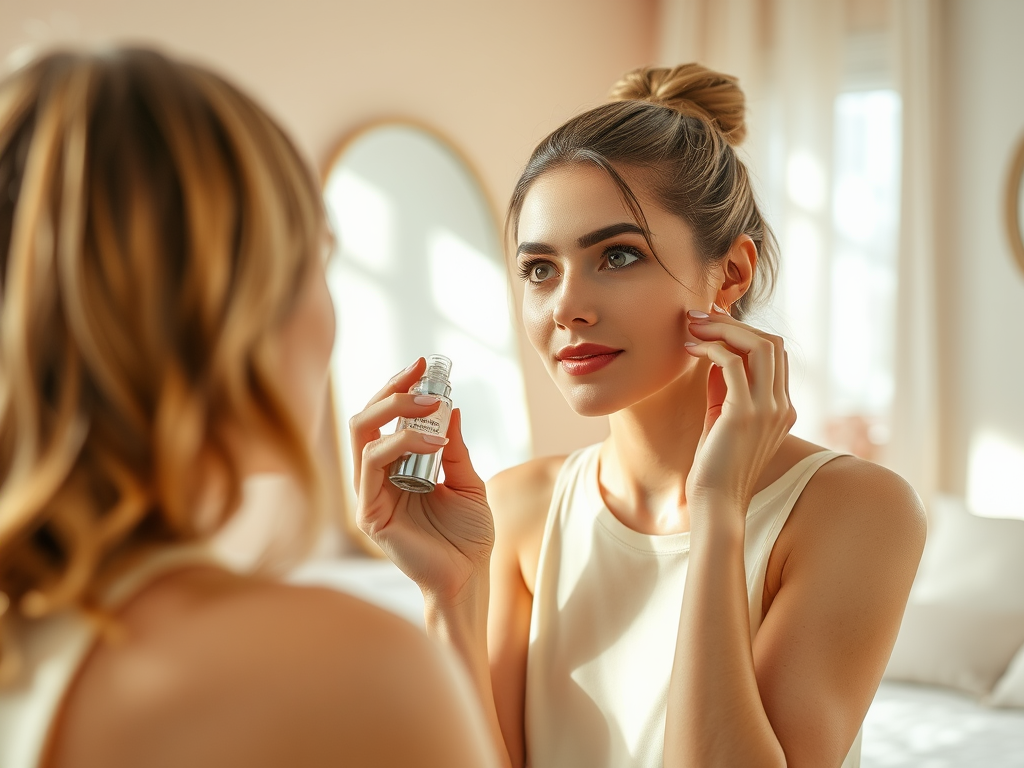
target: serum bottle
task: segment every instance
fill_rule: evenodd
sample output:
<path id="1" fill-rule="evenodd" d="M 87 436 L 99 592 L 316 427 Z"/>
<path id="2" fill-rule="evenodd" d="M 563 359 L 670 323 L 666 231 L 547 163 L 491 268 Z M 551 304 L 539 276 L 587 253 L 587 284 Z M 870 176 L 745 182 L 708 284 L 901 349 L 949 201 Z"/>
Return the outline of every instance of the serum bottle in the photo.
<path id="1" fill-rule="evenodd" d="M 451 389 L 449 380 L 452 364 L 450 359 L 442 355 L 432 355 L 427 358 L 427 368 L 422 378 L 409 390 L 410 394 L 437 396 L 440 401 L 439 409 L 427 416 L 419 418 L 399 418 L 397 430 L 412 429 L 431 435 L 446 436 L 452 409 L 452 402 L 449 397 Z M 389 475 L 391 482 L 402 490 L 419 493 L 429 493 L 435 489 L 441 464 L 442 449 L 430 454 L 408 454 L 392 463 Z"/>

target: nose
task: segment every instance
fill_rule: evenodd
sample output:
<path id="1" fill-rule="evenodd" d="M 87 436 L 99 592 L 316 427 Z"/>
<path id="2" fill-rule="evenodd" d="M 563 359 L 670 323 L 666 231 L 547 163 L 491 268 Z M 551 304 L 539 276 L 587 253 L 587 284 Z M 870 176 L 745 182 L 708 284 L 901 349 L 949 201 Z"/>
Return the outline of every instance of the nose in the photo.
<path id="1" fill-rule="evenodd" d="M 563 276 L 553 308 L 553 317 L 555 324 L 562 328 L 566 328 L 592 325 L 597 322 L 598 317 L 592 289 L 581 276 L 573 275 L 570 271 Z"/>

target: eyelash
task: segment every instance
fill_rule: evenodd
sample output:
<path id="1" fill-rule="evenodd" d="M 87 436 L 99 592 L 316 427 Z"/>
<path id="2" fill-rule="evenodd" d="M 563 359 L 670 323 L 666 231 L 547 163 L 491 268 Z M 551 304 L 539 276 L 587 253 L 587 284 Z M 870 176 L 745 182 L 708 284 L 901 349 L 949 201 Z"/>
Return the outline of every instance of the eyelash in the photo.
<path id="1" fill-rule="evenodd" d="M 638 261 L 632 262 L 622 267 L 618 267 L 613 269 L 623 269 L 646 259 L 645 254 L 635 247 L 626 245 L 611 245 L 604 250 L 601 257 L 606 260 L 612 253 L 619 252 L 626 252 L 636 257 Z M 517 270 L 519 279 L 523 281 L 530 281 L 530 277 L 535 267 L 541 264 L 550 263 L 543 259 L 531 259 L 521 264 Z"/>

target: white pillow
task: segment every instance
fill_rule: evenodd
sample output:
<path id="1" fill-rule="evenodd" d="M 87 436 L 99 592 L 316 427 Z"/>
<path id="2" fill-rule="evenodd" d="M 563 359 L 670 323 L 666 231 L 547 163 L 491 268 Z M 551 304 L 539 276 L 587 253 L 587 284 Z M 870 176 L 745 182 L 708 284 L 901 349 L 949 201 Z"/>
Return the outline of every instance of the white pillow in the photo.
<path id="1" fill-rule="evenodd" d="M 917 605 L 910 603 L 907 608 L 898 638 L 885 673 L 887 679 L 944 686 L 980 696 L 988 693 L 1006 669 L 1011 659 L 1024 641 L 1024 613 L 999 612 L 956 605 Z"/>
<path id="2" fill-rule="evenodd" d="M 1024 520 L 979 517 L 970 513 L 962 500 L 941 494 L 932 503 L 928 536 L 920 568 L 909 601 L 916 604 L 955 604 L 995 610 L 1024 612 Z"/>
<path id="3" fill-rule="evenodd" d="M 1024 645 L 1022 645 L 1003 676 L 996 684 L 986 701 L 989 705 L 1004 707 L 1024 707 Z"/>
<path id="4" fill-rule="evenodd" d="M 932 506 L 931 523 L 922 561 L 893 653 L 886 670 L 885 678 L 948 686 L 977 695 L 987 694 L 1007 668 L 1015 652 L 1024 644 L 1024 520 L 981 518 L 970 514 L 961 500 L 940 495 Z"/>

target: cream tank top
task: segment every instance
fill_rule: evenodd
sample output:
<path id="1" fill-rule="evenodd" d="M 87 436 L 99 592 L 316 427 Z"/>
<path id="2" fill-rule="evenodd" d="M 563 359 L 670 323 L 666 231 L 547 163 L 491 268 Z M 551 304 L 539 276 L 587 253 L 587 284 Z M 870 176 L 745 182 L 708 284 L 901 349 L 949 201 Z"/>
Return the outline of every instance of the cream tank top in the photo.
<path id="1" fill-rule="evenodd" d="M 689 533 L 650 535 L 636 532 L 619 521 L 603 503 L 598 482 L 599 444 L 574 452 L 564 463 L 556 482 L 541 547 L 533 601 L 527 667 L 525 722 L 528 765 L 532 768 L 662 768 L 663 748 L 668 692 L 689 555 Z M 818 468 L 841 454 L 825 450 L 805 458 L 752 498 L 746 517 L 745 564 L 752 639 L 761 624 L 762 598 L 767 564 L 775 542 L 802 490 Z M 860 768 L 860 732 L 841 768 Z"/>
<path id="2" fill-rule="evenodd" d="M 0 768 L 37 768 L 44 764 L 52 729 L 65 695 L 87 655 L 97 640 L 97 628 L 78 611 L 66 610 L 38 620 L 26 621 L 13 617 L 4 620 L 4 650 L 19 655 L 15 680 L 0 682 Z M 178 546 L 155 552 L 118 579 L 104 595 L 103 605 L 109 610 L 115 609 L 159 576 L 172 571 L 195 565 L 212 565 L 227 567 L 210 550 L 202 546 Z"/>

